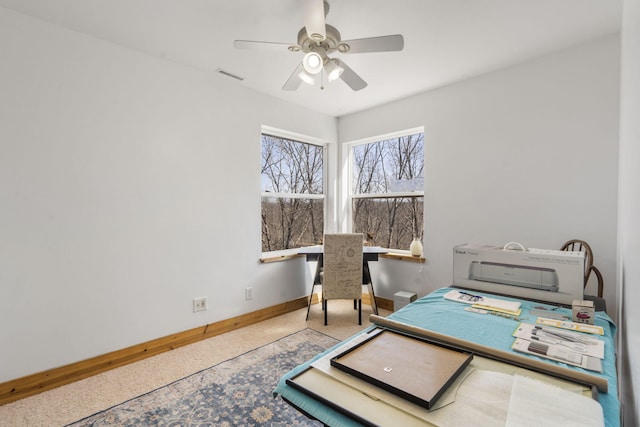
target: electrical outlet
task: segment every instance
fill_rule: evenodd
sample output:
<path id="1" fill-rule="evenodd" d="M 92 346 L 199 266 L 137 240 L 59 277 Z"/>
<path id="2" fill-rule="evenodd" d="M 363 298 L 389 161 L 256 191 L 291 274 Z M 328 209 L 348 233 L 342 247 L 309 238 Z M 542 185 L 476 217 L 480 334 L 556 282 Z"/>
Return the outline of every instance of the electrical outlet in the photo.
<path id="1" fill-rule="evenodd" d="M 208 306 L 207 305 L 207 297 L 200 297 L 198 298 L 194 298 L 193 301 L 193 312 L 197 312 L 207 310 Z"/>
<path id="2" fill-rule="evenodd" d="M 253 298 L 253 288 L 251 287 L 247 287 L 245 290 L 245 300 L 252 300 Z"/>

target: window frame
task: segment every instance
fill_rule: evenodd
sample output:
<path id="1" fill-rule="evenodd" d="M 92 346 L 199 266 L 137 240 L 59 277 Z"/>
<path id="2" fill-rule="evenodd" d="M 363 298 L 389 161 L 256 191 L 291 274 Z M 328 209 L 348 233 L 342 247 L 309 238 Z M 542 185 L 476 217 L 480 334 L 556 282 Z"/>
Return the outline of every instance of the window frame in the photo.
<path id="1" fill-rule="evenodd" d="M 345 169 L 347 174 L 345 181 L 347 185 L 346 210 L 348 217 L 346 223 L 347 228 L 349 232 L 353 232 L 353 209 L 354 199 L 366 199 L 397 198 L 406 197 L 413 198 L 422 197 L 423 213 L 425 209 L 424 183 L 421 191 L 358 194 L 354 194 L 354 165 L 355 161 L 354 156 L 354 147 L 358 146 L 406 136 L 421 133 L 423 134 L 423 140 L 425 139 L 424 132 L 424 126 L 420 126 L 389 133 L 365 138 L 349 142 L 344 144 L 347 148 L 347 164 Z M 393 252 L 403 251 L 407 251 L 403 249 L 386 248 Z M 421 242 L 424 237 L 424 215 L 423 218 L 423 228 Z M 422 148 L 426 151 L 426 146 Z"/>
<path id="2" fill-rule="evenodd" d="M 328 142 L 321 139 L 269 126 L 262 125 L 260 135 L 261 153 L 262 151 L 262 136 L 267 135 L 300 143 L 322 147 L 322 186 L 323 190 L 322 194 L 262 192 L 262 182 L 260 185 L 260 206 L 264 198 L 291 198 L 304 199 L 323 200 L 323 233 L 326 228 L 327 216 L 327 186 L 328 180 L 327 176 L 328 168 Z M 296 248 L 285 249 L 265 252 L 261 252 L 263 257 L 285 254 L 298 253 Z M 262 224 L 260 224 L 260 235 L 262 240 Z M 262 241 L 259 246 L 262 248 Z"/>

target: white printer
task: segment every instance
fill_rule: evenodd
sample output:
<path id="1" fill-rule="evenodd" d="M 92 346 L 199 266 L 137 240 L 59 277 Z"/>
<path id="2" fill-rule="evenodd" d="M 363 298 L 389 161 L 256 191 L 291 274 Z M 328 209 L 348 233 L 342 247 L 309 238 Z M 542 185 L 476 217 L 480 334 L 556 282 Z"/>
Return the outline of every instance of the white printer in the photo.
<path id="1" fill-rule="evenodd" d="M 570 305 L 576 299 L 583 299 L 584 253 L 580 252 L 540 249 L 527 249 L 514 241 L 502 246 L 467 244 L 455 246 L 453 250 L 453 284 L 460 287 L 501 294 Z"/>

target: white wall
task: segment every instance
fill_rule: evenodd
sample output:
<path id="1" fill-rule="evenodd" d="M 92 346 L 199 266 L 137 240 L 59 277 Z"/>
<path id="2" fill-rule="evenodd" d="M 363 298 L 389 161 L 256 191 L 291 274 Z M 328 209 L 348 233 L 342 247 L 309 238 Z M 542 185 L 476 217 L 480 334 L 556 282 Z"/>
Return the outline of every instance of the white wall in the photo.
<path id="1" fill-rule="evenodd" d="M 424 253 L 428 261 L 424 268 L 416 267 L 406 276 L 399 278 L 395 270 L 400 263 L 384 260 L 377 294 L 390 298 L 397 289 L 414 290 L 419 296 L 452 282 L 452 246 L 464 243 L 504 244 L 509 241 L 517 241 L 529 247 L 558 249 L 567 239 L 580 238 L 590 243 L 594 251 L 596 264 L 603 274 L 609 313 L 616 313 L 616 287 L 617 167 L 619 92 L 619 38 L 612 36 L 587 45 L 540 58 L 532 62 L 484 75 L 363 112 L 340 118 L 338 124 L 340 142 L 347 142 L 418 126 L 425 127 L 425 202 Z M 587 291 L 596 292 L 591 283 Z"/>
<path id="2" fill-rule="evenodd" d="M 0 8 L 0 339 L 0 373 L 0 382 L 87 358 L 303 296 L 308 290 L 308 267 L 303 260 L 260 265 L 259 178 L 259 126 L 267 125 L 330 141 L 337 141 L 337 120 L 245 90 L 219 76 L 183 67 L 75 33 Z M 451 246 L 468 241 L 495 243 L 518 239 L 529 246 L 557 247 L 568 238 L 581 237 L 591 242 L 606 280 L 608 302 L 615 310 L 615 269 L 616 187 L 618 39 L 613 38 L 450 86 L 339 120 L 340 140 L 345 142 L 416 126 L 425 126 L 427 166 L 425 245 L 427 266 L 384 260 L 373 266 L 378 295 L 389 298 L 399 289 L 413 290 L 422 295 L 451 281 Z M 209 311 L 192 314 L 191 299 L 209 295 Z M 559 179 L 564 165 L 577 170 L 584 164 L 588 171 L 575 178 Z M 254 287 L 254 301 L 244 301 L 244 287 Z M 336 171 L 329 171 L 330 185 L 337 188 Z M 328 218 L 328 226 L 338 228 L 335 218 Z M 331 146 L 330 158 L 335 159 L 337 150 Z M 544 154 L 553 149 L 558 157 Z"/>
<path id="3" fill-rule="evenodd" d="M 640 166 L 640 83 L 640 3 L 635 0 L 625 0 L 624 7 L 622 42 L 620 156 L 620 165 L 619 264 L 621 273 L 619 279 L 619 297 L 620 301 L 619 334 L 620 341 L 619 358 L 620 385 L 623 405 L 624 425 L 637 426 L 640 422 L 640 367 L 638 355 L 640 351 L 640 334 L 638 330 L 640 323 L 640 315 L 637 307 L 640 300 L 640 227 L 638 219 L 640 218 Z"/>
<path id="4" fill-rule="evenodd" d="M 260 138 L 262 124 L 336 142 L 336 119 L 248 91 L 220 76 L 184 67 L 76 33 L 0 8 L 0 343 L 0 382 L 87 358 L 303 296 L 308 284 L 304 260 L 260 266 Z M 192 298 L 209 296 L 209 311 L 193 314 Z M 254 287 L 254 300 L 244 301 L 244 287 Z"/>

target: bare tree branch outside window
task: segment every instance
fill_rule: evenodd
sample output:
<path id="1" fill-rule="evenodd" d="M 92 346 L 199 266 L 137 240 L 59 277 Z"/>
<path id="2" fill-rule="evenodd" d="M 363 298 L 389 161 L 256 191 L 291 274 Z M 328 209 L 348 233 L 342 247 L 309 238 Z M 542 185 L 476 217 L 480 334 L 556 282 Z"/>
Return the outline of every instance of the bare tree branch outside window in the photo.
<path id="1" fill-rule="evenodd" d="M 424 133 L 417 133 L 409 135 L 353 146 L 352 208 L 353 231 L 364 233 L 370 244 L 397 249 L 408 249 L 413 238 L 422 238 L 423 231 L 424 189 Z"/>
<path id="2" fill-rule="evenodd" d="M 261 204 L 262 230 L 262 251 L 266 252 L 318 244 L 322 241 L 324 212 L 323 187 L 323 147 L 270 135 L 263 134 L 261 138 L 262 146 L 261 178 L 263 195 Z"/>

